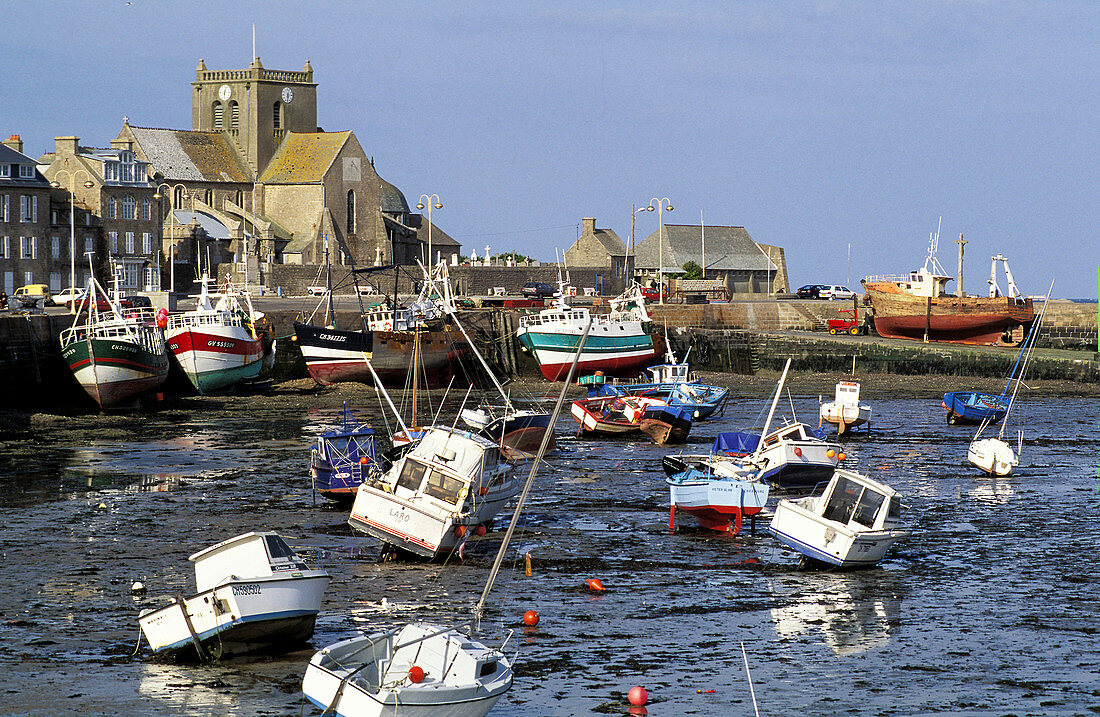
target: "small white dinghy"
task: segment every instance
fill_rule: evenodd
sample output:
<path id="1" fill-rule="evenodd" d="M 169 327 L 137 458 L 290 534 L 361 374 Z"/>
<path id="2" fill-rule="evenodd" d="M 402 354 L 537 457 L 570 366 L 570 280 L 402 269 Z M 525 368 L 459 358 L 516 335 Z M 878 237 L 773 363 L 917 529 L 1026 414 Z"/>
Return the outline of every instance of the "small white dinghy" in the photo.
<path id="1" fill-rule="evenodd" d="M 886 485 L 849 470 L 837 469 L 822 495 L 791 500 L 785 499 L 779 501 L 769 528 L 770 532 L 782 542 L 812 561 L 842 568 L 870 567 L 878 563 L 893 544 L 909 533 L 899 529 L 901 501 L 898 493 Z"/>
<path id="2" fill-rule="evenodd" d="M 852 381 L 842 381 L 835 384 L 835 400 L 822 403 L 819 408 L 820 421 L 836 425 L 840 436 L 851 429 L 865 424 L 870 431 L 871 406 L 860 402 L 860 383 Z"/>
<path id="3" fill-rule="evenodd" d="M 139 617 L 139 626 L 155 654 L 178 655 L 194 650 L 200 660 L 300 644 L 312 636 L 324 591 L 331 578 L 325 570 L 311 570 L 277 533 L 271 532 L 251 532 L 224 541 L 190 556 L 195 568 L 197 593 L 173 599 L 172 603 L 160 609 L 143 611 Z"/>

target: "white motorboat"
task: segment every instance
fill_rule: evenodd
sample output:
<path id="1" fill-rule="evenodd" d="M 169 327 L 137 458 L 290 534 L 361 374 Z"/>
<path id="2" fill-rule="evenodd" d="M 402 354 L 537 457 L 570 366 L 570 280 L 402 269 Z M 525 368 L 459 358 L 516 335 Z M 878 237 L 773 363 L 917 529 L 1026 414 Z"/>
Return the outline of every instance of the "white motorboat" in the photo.
<path id="1" fill-rule="evenodd" d="M 483 717 L 511 686 L 513 679 L 512 665 L 500 649 L 489 648 L 456 629 L 424 623 L 410 623 L 402 627 L 338 642 L 316 653 L 310 661 L 303 679 L 303 692 L 311 702 L 332 714 L 348 717 L 379 717 L 386 715 L 449 717 Z"/>
<path id="2" fill-rule="evenodd" d="M 811 561 L 844 568 L 870 567 L 878 563 L 893 544 L 908 533 L 899 528 L 901 503 L 899 494 L 889 486 L 849 470 L 838 469 L 821 495 L 779 501 L 768 530 L 781 541 Z"/>
<path id="3" fill-rule="evenodd" d="M 997 437 L 980 437 L 990 424 L 990 420 L 983 421 L 968 448 L 967 461 L 989 475 L 1003 477 L 1011 475 L 1019 465 L 1019 455 L 1022 451 L 1023 441 L 1023 431 L 1018 432 L 1016 452 L 1004 439 L 1005 430 L 1011 410 L 1015 404 L 1018 390 L 1022 382 L 1046 307 L 1050 300 L 1045 299 L 1043 308 L 1030 330 L 1025 342 L 1025 346 L 1017 380 L 1010 398 L 1006 406 Z M 1054 286 L 1052 282 L 1047 298 Z"/>
<path id="4" fill-rule="evenodd" d="M 849 430 L 865 424 L 870 431 L 870 422 L 872 410 L 870 406 L 860 401 L 860 383 L 852 381 L 843 381 L 836 383 L 834 400 L 822 403 L 819 408 L 820 421 L 837 425 L 839 436 Z"/>
<path id="5" fill-rule="evenodd" d="M 324 591 L 331 579 L 327 571 L 310 569 L 277 533 L 267 531 L 242 534 L 189 556 L 195 568 L 197 593 L 174 599 L 166 607 L 143 611 L 139 617 L 140 628 L 155 654 L 181 655 L 193 650 L 203 659 L 297 645 L 311 638 Z"/>
<path id="6" fill-rule="evenodd" d="M 445 426 L 426 428 L 422 439 L 378 480 L 363 483 L 357 492 L 348 522 L 352 527 L 397 547 L 427 558 L 441 557 L 460 547 L 470 531 L 491 521 L 521 487 L 514 474 L 514 466 L 501 455 L 500 444 L 475 434 Z"/>

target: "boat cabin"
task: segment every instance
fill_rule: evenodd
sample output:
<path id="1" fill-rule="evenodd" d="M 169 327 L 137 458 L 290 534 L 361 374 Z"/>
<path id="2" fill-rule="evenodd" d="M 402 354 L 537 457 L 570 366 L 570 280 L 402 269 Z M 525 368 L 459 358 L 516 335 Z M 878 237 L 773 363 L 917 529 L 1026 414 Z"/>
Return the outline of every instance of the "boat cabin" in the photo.
<path id="1" fill-rule="evenodd" d="M 289 546 L 276 532 L 267 531 L 263 532 L 251 532 L 231 538 L 191 555 L 188 559 L 195 564 L 197 592 L 203 592 L 218 586 L 231 576 L 241 579 L 268 577 L 280 572 L 309 569 Z"/>
<path id="2" fill-rule="evenodd" d="M 907 282 L 901 283 L 901 288 L 911 295 L 921 297 L 938 297 L 947 295 L 946 283 L 954 277 L 934 274 L 925 267 L 918 270 L 910 272 Z"/>
<path id="3" fill-rule="evenodd" d="M 820 514 L 824 519 L 868 530 L 886 530 L 896 528 L 900 523 L 901 502 L 898 493 L 888 486 L 850 471 L 838 471 L 820 499 Z"/>
<path id="4" fill-rule="evenodd" d="M 764 437 L 763 443 L 763 447 L 767 448 L 776 444 L 782 441 L 815 441 L 824 440 L 826 436 L 822 431 L 810 427 L 802 423 L 795 423 L 782 427 L 770 433 Z"/>
<path id="5" fill-rule="evenodd" d="M 499 445 L 482 437 L 463 431 L 453 431 L 449 429 L 429 428 L 421 440 L 402 460 L 399 470 L 391 470 L 384 478 L 390 482 L 386 487 L 394 496 L 404 499 L 422 495 L 457 508 L 461 507 L 471 488 L 480 494 L 508 475 L 509 464 L 502 457 Z"/>
<path id="6" fill-rule="evenodd" d="M 836 384 L 835 389 L 835 401 L 837 404 L 850 405 L 859 405 L 860 384 L 856 382 L 843 381 Z"/>
<path id="7" fill-rule="evenodd" d="M 665 383 L 669 384 L 690 383 L 697 381 L 698 379 L 695 373 L 690 370 L 690 365 L 686 363 L 669 363 L 650 367 L 646 369 L 651 375 L 653 383 Z"/>

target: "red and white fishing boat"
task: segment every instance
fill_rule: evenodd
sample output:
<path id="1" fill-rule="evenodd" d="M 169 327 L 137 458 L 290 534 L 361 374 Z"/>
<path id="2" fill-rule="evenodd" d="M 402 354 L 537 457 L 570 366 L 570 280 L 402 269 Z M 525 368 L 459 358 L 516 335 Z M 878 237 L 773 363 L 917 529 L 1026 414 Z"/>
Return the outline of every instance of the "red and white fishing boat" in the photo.
<path id="1" fill-rule="evenodd" d="M 263 368 L 265 359 L 273 359 L 274 345 L 269 333 L 261 329 L 260 324 L 264 316 L 253 308 L 250 296 L 243 288 L 227 284 L 219 294 L 210 295 L 209 288 L 210 278 L 203 276 L 202 287 L 195 310 L 169 316 L 166 336 L 169 349 L 196 390 L 203 395 L 230 389 L 243 381 L 256 378 Z M 211 298 L 217 298 L 216 304 L 212 304 Z"/>
<path id="2" fill-rule="evenodd" d="M 598 433 L 612 435 L 620 435 L 640 431 L 642 418 L 647 407 L 664 406 L 665 402 L 661 399 L 626 395 L 611 395 L 592 397 L 573 401 L 570 414 L 579 424 L 579 434 Z"/>

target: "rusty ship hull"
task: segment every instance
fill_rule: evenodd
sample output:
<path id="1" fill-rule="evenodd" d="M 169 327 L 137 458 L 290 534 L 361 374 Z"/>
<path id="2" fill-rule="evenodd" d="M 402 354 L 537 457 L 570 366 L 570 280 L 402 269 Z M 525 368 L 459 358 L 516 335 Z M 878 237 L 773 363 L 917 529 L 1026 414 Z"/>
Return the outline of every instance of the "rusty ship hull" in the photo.
<path id="1" fill-rule="evenodd" d="M 923 340 L 927 332 L 929 341 L 971 344 L 998 344 L 1005 332 L 1033 321 L 1035 316 L 1032 300 L 1007 297 L 957 297 L 953 296 L 923 297 L 910 295 L 893 282 L 864 282 L 864 289 L 871 305 L 875 329 L 882 337 Z"/>

